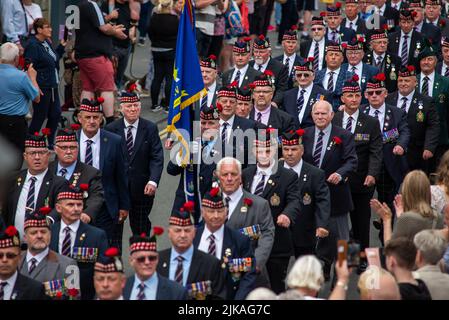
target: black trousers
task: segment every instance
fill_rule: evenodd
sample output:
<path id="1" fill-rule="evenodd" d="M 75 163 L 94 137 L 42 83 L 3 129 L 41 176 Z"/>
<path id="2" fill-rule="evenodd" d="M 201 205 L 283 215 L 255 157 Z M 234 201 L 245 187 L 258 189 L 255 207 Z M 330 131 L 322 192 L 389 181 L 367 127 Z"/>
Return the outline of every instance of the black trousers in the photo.
<path id="1" fill-rule="evenodd" d="M 144 199 L 138 200 L 131 200 L 131 209 L 129 212 L 129 219 L 131 229 L 133 234 L 138 235 L 142 233 L 146 233 L 149 236 L 151 232 L 151 222 L 149 218 L 150 213 L 153 205 L 154 197 L 148 197 L 146 195 Z"/>
<path id="2" fill-rule="evenodd" d="M 304 255 L 315 255 L 315 248 L 314 246 L 306 247 L 296 247 L 295 245 L 294 249 L 295 253 L 295 257 L 296 259 Z"/>
<path id="3" fill-rule="evenodd" d="M 362 250 L 369 247 L 370 233 L 370 224 L 371 214 L 370 201 L 372 198 L 374 191 L 367 193 L 352 193 L 352 198 L 354 206 L 354 210 L 350 211 L 350 216 L 352 228 L 353 238 L 360 243 L 361 249 Z"/>
<path id="4" fill-rule="evenodd" d="M 152 51 L 153 56 L 154 68 L 154 78 L 151 85 L 151 93 L 152 105 L 155 106 L 159 104 L 159 96 L 161 85 L 165 78 L 165 97 L 167 102 L 170 99 L 171 91 L 174 61 L 175 57 L 175 50 L 161 52 L 157 51 Z"/>
<path id="5" fill-rule="evenodd" d="M 296 8 L 295 0 L 287 0 L 287 2 L 281 5 L 282 11 L 282 15 L 280 24 L 279 28 L 278 39 L 278 43 L 282 43 L 282 38 L 285 32 L 291 28 L 291 26 L 296 25 L 298 21 L 299 17 Z"/>
<path id="6" fill-rule="evenodd" d="M 1 136 L 15 147 L 17 151 L 17 159 L 16 166 L 10 169 L 19 170 L 22 168 L 23 160 L 22 154 L 24 151 L 25 140 L 27 135 L 28 130 L 28 126 L 24 116 L 19 116 L 1 115 L 0 113 L 0 136 Z"/>
<path id="7" fill-rule="evenodd" d="M 433 160 L 432 159 L 436 156 L 434 153 L 434 157 L 428 160 L 424 160 L 422 157 L 423 151 L 424 151 L 423 147 L 411 146 L 409 146 L 407 152 L 407 159 L 408 167 L 409 171 L 416 170 L 421 170 L 425 172 L 428 176 L 431 172 L 431 169 Z"/>
<path id="8" fill-rule="evenodd" d="M 108 239 L 109 246 L 118 248 L 122 253 L 122 247 L 123 229 L 124 223 L 119 223 L 113 220 L 109 213 L 105 209 L 97 218 L 95 222 L 95 226 L 105 231 Z"/>
<path id="9" fill-rule="evenodd" d="M 277 295 L 285 291 L 285 280 L 289 263 L 290 257 L 270 257 L 268 260 L 266 265 L 271 286 L 272 291 L 274 291 Z"/>
<path id="10" fill-rule="evenodd" d="M 263 23 L 262 28 L 262 33 L 265 37 L 267 35 L 267 31 L 270 24 L 272 14 L 274 6 L 274 1 L 276 0 L 267 0 L 266 5 Z"/>

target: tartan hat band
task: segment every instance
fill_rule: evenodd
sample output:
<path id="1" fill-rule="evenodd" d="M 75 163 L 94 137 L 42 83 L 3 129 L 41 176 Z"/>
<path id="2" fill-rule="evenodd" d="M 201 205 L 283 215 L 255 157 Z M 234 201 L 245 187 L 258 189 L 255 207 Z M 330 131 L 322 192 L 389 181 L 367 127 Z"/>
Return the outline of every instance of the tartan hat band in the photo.
<path id="1" fill-rule="evenodd" d="M 215 209 L 220 209 L 225 207 L 225 205 L 221 198 L 218 202 L 217 200 L 217 202 L 202 198 L 202 206 L 205 207 Z"/>
<path id="2" fill-rule="evenodd" d="M 41 141 L 29 140 L 25 140 L 25 148 L 48 148 L 46 141 Z"/>
<path id="3" fill-rule="evenodd" d="M 57 201 L 66 199 L 75 200 L 83 200 L 83 193 L 81 192 L 60 192 L 57 197 Z"/>
<path id="4" fill-rule="evenodd" d="M 155 242 L 135 242 L 137 243 L 133 243 L 130 247 L 130 253 L 132 253 L 138 251 L 150 251 L 157 252 L 157 243 Z"/>
<path id="5" fill-rule="evenodd" d="M 170 225 L 183 226 L 181 227 L 188 226 L 193 226 L 193 223 L 191 218 L 189 217 L 184 219 L 177 217 L 173 217 L 172 215 L 169 219 L 169 223 Z"/>
<path id="6" fill-rule="evenodd" d="M 128 96 L 120 97 L 120 103 L 131 103 L 140 102 L 140 98 L 136 95 L 137 96 Z"/>
<path id="7" fill-rule="evenodd" d="M 29 219 L 25 221 L 24 228 L 25 229 L 32 227 L 45 227 L 50 229 L 50 225 L 46 219 Z"/>
<path id="8" fill-rule="evenodd" d="M 77 139 L 76 134 L 72 134 L 74 135 L 62 135 L 56 136 L 55 142 L 77 142 Z"/>
<path id="9" fill-rule="evenodd" d="M 80 111 L 92 112 L 101 113 L 103 112 L 101 105 L 95 106 L 91 106 L 83 104 L 81 104 L 80 107 Z"/>
<path id="10" fill-rule="evenodd" d="M 287 139 L 283 137 L 282 140 L 282 145 L 284 146 L 288 146 L 301 145 L 302 143 L 302 139 L 296 139 L 298 138 L 291 139 Z"/>
<path id="11" fill-rule="evenodd" d="M 237 94 L 236 96 L 237 100 L 243 101 L 247 101 L 247 102 L 251 101 L 252 98 L 251 95 L 245 95 Z"/>

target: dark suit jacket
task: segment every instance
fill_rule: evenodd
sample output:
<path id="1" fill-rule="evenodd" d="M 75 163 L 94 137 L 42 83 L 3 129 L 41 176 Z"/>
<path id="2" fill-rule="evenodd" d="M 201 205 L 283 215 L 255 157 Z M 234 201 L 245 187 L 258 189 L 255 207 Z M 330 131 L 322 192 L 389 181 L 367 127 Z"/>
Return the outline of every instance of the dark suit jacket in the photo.
<path id="1" fill-rule="evenodd" d="M 49 297 L 45 294 L 45 290 L 43 284 L 37 281 L 27 277 L 23 275 L 18 272 L 16 282 L 15 282 L 11 297 L 11 300 L 49 300 Z"/>
<path id="2" fill-rule="evenodd" d="M 399 11 L 387 4 L 384 11 L 382 16 L 387 20 L 387 24 L 390 25 L 398 26 L 399 24 Z M 388 22 L 391 21 L 390 23 Z"/>
<path id="3" fill-rule="evenodd" d="M 440 130 L 439 117 L 431 98 L 426 96 L 421 95 L 415 90 L 407 116 L 407 121 L 410 132 L 410 140 L 408 145 L 407 156 L 410 164 L 419 161 L 423 161 L 422 154 L 424 150 L 429 150 L 434 154 L 439 141 Z M 397 105 L 398 99 L 398 92 L 394 92 L 389 95 L 386 100 L 386 103 L 393 105 Z M 412 166 L 413 169 L 417 167 Z"/>
<path id="4" fill-rule="evenodd" d="M 378 71 L 384 73 L 386 77 L 385 84 L 387 89 L 389 93 L 393 92 L 397 90 L 397 81 L 398 73 L 402 65 L 401 58 L 397 55 L 386 52 L 384 59 Z M 377 67 L 373 52 L 368 50 L 365 55 L 363 61 L 365 63 Z"/>
<path id="5" fill-rule="evenodd" d="M 357 166 L 357 158 L 353 136 L 347 131 L 337 126 L 332 125 L 329 141 L 327 147 L 323 145 L 323 151 L 325 152 L 321 166 L 321 169 L 325 171 L 326 179 L 333 173 L 337 173 L 341 175 L 342 179 L 338 185 L 328 183 L 331 197 L 331 216 L 344 215 L 353 209 L 352 199 L 349 185 L 346 180 L 350 174 L 356 170 Z M 315 131 L 315 126 L 306 129 L 306 131 L 303 137 L 304 153 L 303 158 L 306 162 L 313 163 L 313 154 Z M 338 137 L 342 140 L 342 144 L 333 144 L 333 137 Z"/>
<path id="6" fill-rule="evenodd" d="M 341 43 L 345 42 L 349 42 L 353 39 L 356 38 L 356 34 L 354 30 L 345 27 L 340 25 L 337 33 L 336 42 L 341 44 Z M 329 29 L 327 27 L 325 36 L 328 41 L 329 37 L 328 39 L 328 33 Z M 338 34 L 340 34 L 340 39 L 338 35 Z"/>
<path id="7" fill-rule="evenodd" d="M 9 181 L 6 196 L 8 198 L 3 201 L 2 215 L 6 226 L 14 225 L 16 212 L 19 198 L 27 175 L 27 168 L 19 172 L 14 178 Z M 48 170 L 44 178 L 37 196 L 35 199 L 35 209 L 48 205 L 53 209 L 54 208 L 58 193 L 63 190 L 68 183 L 64 178 L 54 175 L 52 171 Z M 51 217 L 56 221 L 59 217 L 57 213 L 54 209 L 51 214 Z"/>
<path id="8" fill-rule="evenodd" d="M 282 101 L 282 97 L 285 90 L 286 91 L 288 87 L 288 68 L 284 65 L 278 61 L 270 57 L 268 64 L 265 70 L 269 70 L 273 72 L 274 76 L 275 91 L 274 96 L 272 100 L 279 106 Z M 254 69 L 255 60 L 249 62 L 249 66 Z"/>
<path id="9" fill-rule="evenodd" d="M 81 221 L 78 229 L 73 247 L 97 248 L 99 257 L 103 256 L 108 247 L 108 242 L 105 231 L 84 223 Z M 80 272 L 80 278 L 81 300 L 90 300 L 95 296 L 95 291 L 93 283 L 94 265 L 96 263 L 77 261 Z M 61 227 L 61 223 L 60 221 L 52 225 L 52 235 L 50 245 L 50 249 L 56 252 L 60 253 L 59 248 L 59 235 Z"/>
<path id="10" fill-rule="evenodd" d="M 431 23 L 427 23 L 424 19 L 424 22 L 421 29 L 421 34 L 425 37 L 429 39 L 435 47 L 436 50 L 440 59 L 441 56 L 441 37 L 442 37 L 440 28 L 437 27 Z"/>
<path id="11" fill-rule="evenodd" d="M 423 35 L 420 33 L 413 30 L 412 33 L 410 48 L 408 55 L 408 65 L 414 65 L 417 69 L 417 73 L 419 70 L 419 63 L 418 56 L 419 52 L 423 47 Z M 401 29 L 388 35 L 388 39 L 389 41 L 387 51 L 401 57 L 401 52 L 399 51 L 400 47 Z"/>
<path id="12" fill-rule="evenodd" d="M 359 115 L 356 123 L 352 123 L 355 127 L 354 136 L 355 145 L 358 161 L 357 170 L 349 174 L 349 182 L 352 193 L 370 193 L 374 191 L 374 186 L 368 187 L 363 185 L 367 175 L 373 176 L 374 178 L 378 179 L 380 173 L 382 162 L 382 139 L 378 120 L 359 111 Z M 343 126 L 343 116 L 344 112 L 341 111 L 336 113 L 332 121 L 334 125 L 341 127 Z"/>
<path id="13" fill-rule="evenodd" d="M 155 300 L 187 300 L 188 297 L 187 290 L 179 284 L 167 278 L 157 274 L 158 282 L 157 290 Z M 135 280 L 135 276 L 133 275 L 128 277 L 126 283 L 123 293 L 124 300 L 130 300 L 131 293 L 134 285 Z"/>
<path id="14" fill-rule="evenodd" d="M 335 113 L 342 103 L 341 100 L 342 90 L 344 82 L 352 77 L 352 73 L 347 70 L 347 68 L 343 68 L 341 65 L 337 79 L 335 84 L 334 82 L 334 90 L 330 93 L 332 98 L 330 102 L 332 103 L 333 109 Z M 323 88 L 327 87 L 327 83 L 324 83 L 324 79 L 327 72 L 328 72 L 327 68 L 320 70 L 316 73 L 314 83 L 322 87 Z M 313 125 L 313 122 L 310 124 Z"/>
<path id="15" fill-rule="evenodd" d="M 313 39 L 309 39 L 311 40 L 307 40 L 301 43 L 300 48 L 300 56 L 306 59 L 310 56 L 309 53 L 312 46 L 314 42 Z M 327 66 L 326 61 L 323 57 L 323 60 L 322 69 L 326 68 Z M 324 37 L 325 41 L 324 46 L 325 48 L 327 46 L 329 42 L 326 36 Z M 325 57 L 325 51 L 322 56 Z"/>
<path id="16" fill-rule="evenodd" d="M 357 27 L 355 33 L 357 34 L 361 34 L 366 36 L 368 31 L 366 25 L 365 21 L 360 18 L 358 18 L 356 24 Z M 340 24 L 341 27 L 345 27 L 346 26 L 347 18 L 345 18 L 341 21 L 343 22 Z"/>
<path id="17" fill-rule="evenodd" d="M 288 131 L 297 129 L 295 125 L 295 120 L 290 114 L 275 107 L 271 107 L 270 115 L 268 121 L 267 126 L 273 128 L 278 129 L 279 133 L 287 132 Z M 255 112 L 255 108 L 253 108 L 250 113 L 250 119 L 256 120 Z"/>
<path id="18" fill-rule="evenodd" d="M 95 222 L 95 218 L 104 211 L 104 194 L 102 182 L 101 172 L 95 168 L 91 166 L 85 164 L 80 161 L 77 161 L 74 172 L 70 178 L 69 184 L 74 185 L 78 187 L 82 184 L 89 184 L 88 198 L 84 200 L 84 205 L 83 212 L 87 214 L 91 217 L 92 221 Z M 58 164 L 56 160 L 49 164 L 49 170 L 56 175 L 57 175 Z M 80 174 L 78 179 L 75 179 L 75 174 L 79 174 Z"/>
<path id="19" fill-rule="evenodd" d="M 193 283 L 204 281 L 211 281 L 212 290 L 211 299 L 226 299 L 226 291 L 224 274 L 221 267 L 220 261 L 215 257 L 194 248 L 190 269 L 188 270 L 187 285 Z M 159 262 L 157 267 L 157 271 L 161 276 L 169 278 L 170 258 L 172 248 L 170 248 L 159 252 Z M 183 272 L 186 272 L 185 268 Z"/>
<path id="20" fill-rule="evenodd" d="M 382 133 L 383 135 L 390 130 L 397 129 L 399 133 L 399 137 L 393 141 L 383 143 L 383 162 L 388 172 L 393 179 L 396 185 L 396 189 L 398 188 L 408 170 L 407 162 L 405 156 L 397 156 L 393 154 L 393 149 L 396 145 L 400 145 L 406 153 L 410 138 L 410 133 L 407 122 L 407 118 L 406 113 L 394 106 L 386 104 L 385 113 L 386 111 Z M 369 115 L 369 106 L 365 106 L 360 109 L 365 113 Z M 394 191 L 398 193 L 398 190 Z"/>
<path id="21" fill-rule="evenodd" d="M 250 84 L 254 81 L 257 76 L 263 74 L 257 70 L 255 70 L 253 66 L 248 65 L 248 68 L 245 74 L 240 76 L 244 78 L 243 79 L 241 86 L 238 87 L 241 88 L 246 86 L 249 90 L 249 84 Z M 235 68 L 233 68 L 223 73 L 221 77 L 223 87 L 229 85 L 232 81 L 232 77 L 235 70 Z"/>
<path id="22" fill-rule="evenodd" d="M 125 155 L 128 166 L 128 182 L 130 198 L 134 201 L 138 201 L 147 197 L 144 193 L 145 186 L 149 181 L 153 181 L 159 184 L 163 169 L 164 161 L 164 157 L 161 140 L 160 139 L 157 126 L 152 122 L 140 117 L 135 141 L 131 158 L 129 155 L 126 145 L 125 126 L 124 119 L 117 120 L 107 125 L 105 129 L 121 136 L 123 142 L 122 144 L 123 152 Z"/>
<path id="23" fill-rule="evenodd" d="M 226 281 L 226 300 L 245 300 L 246 296 L 255 288 L 255 283 L 256 277 L 255 268 L 254 253 L 251 247 L 250 239 L 237 231 L 225 225 L 223 243 L 221 256 L 225 257 L 226 250 L 231 249 L 231 255 L 227 259 L 244 258 L 251 258 L 253 263 L 250 271 L 242 274 L 239 280 L 234 281 L 228 267 L 224 268 L 224 272 Z M 195 238 L 193 242 L 194 246 L 198 249 L 205 226 L 204 225 L 197 229 Z M 224 263 L 223 258 L 220 262 Z"/>
<path id="24" fill-rule="evenodd" d="M 128 188 L 127 165 L 123 149 L 121 137 L 115 134 L 102 129 L 100 129 L 100 157 L 99 162 L 102 175 L 102 181 L 107 212 L 114 221 L 117 221 L 119 214 L 119 210 L 130 210 L 130 200 Z"/>
<path id="25" fill-rule="evenodd" d="M 297 105 L 298 93 L 300 89 L 299 87 L 294 88 L 289 90 L 285 92 L 284 97 L 283 105 L 282 109 L 292 116 L 295 121 L 295 128 L 304 128 L 309 127 L 314 125 L 311 113 L 313 105 L 316 101 L 319 101 L 321 95 L 324 96 L 324 100 L 332 103 L 332 97 L 331 93 L 327 91 L 320 86 L 315 84 L 313 84 L 312 90 L 308 100 L 304 102 L 303 108 L 305 108 L 304 115 L 301 123 L 299 122 Z"/>
<path id="26" fill-rule="evenodd" d="M 295 56 L 295 58 L 293 63 L 293 67 L 291 71 L 288 75 L 288 82 L 287 89 L 290 89 L 294 87 L 295 83 L 295 71 L 294 67 L 300 64 L 301 58 L 297 53 Z M 283 64 L 284 63 L 283 58 L 284 60 L 284 54 L 281 55 L 273 58 Z"/>
<path id="27" fill-rule="evenodd" d="M 291 256 L 293 252 L 291 233 L 289 228 L 280 227 L 276 222 L 279 215 L 284 214 L 289 217 L 292 227 L 295 223 L 300 210 L 297 177 L 296 173 L 278 164 L 277 169 L 267 180 L 265 187 L 261 196 L 265 199 L 269 201 L 275 227 L 275 233 L 274 242 L 270 257 L 284 257 Z M 253 165 L 243 170 L 242 177 L 243 188 L 251 193 L 251 187 L 255 176 L 257 172 L 257 166 Z"/>
<path id="28" fill-rule="evenodd" d="M 367 84 L 368 81 L 374 76 L 379 73 L 379 69 L 376 67 L 374 67 L 365 63 L 363 63 L 362 70 L 362 76 L 360 80 L 361 92 L 365 92 Z M 351 74 L 352 76 L 352 68 L 353 67 L 346 63 L 342 65 L 342 68 L 346 68 Z M 363 104 L 368 102 L 366 98 L 362 94 L 362 104 Z"/>
<path id="29" fill-rule="evenodd" d="M 329 189 L 326 183 L 324 171 L 304 161 L 297 181 L 299 188 L 299 192 L 300 208 L 298 217 L 296 222 L 292 229 L 293 237 L 293 242 L 295 247 L 315 247 L 316 241 L 315 233 L 317 228 L 321 227 L 327 229 L 331 206 L 330 193 Z"/>

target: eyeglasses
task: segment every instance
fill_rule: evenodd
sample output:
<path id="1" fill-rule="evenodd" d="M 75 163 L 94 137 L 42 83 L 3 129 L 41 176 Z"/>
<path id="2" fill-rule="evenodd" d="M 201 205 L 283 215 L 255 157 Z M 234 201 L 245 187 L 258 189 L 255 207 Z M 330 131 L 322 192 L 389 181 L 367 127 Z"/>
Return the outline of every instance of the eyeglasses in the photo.
<path id="1" fill-rule="evenodd" d="M 301 78 L 302 77 L 306 79 L 310 77 L 311 75 L 308 73 L 297 73 L 296 76 L 297 78 Z"/>
<path id="2" fill-rule="evenodd" d="M 67 150 L 74 151 L 78 149 L 78 146 L 59 146 L 57 145 L 55 146 L 64 151 L 69 151 Z"/>
<path id="3" fill-rule="evenodd" d="M 254 91 L 254 94 L 269 94 L 273 92 L 269 90 L 268 90 L 264 91 Z"/>
<path id="4" fill-rule="evenodd" d="M 139 263 L 144 263 L 147 259 L 149 262 L 153 262 L 157 260 L 158 258 L 158 256 L 143 256 L 135 259 Z"/>
<path id="5" fill-rule="evenodd" d="M 9 253 L 0 253 L 0 260 L 2 260 L 5 255 L 6 257 L 6 259 L 11 260 L 17 257 L 19 255 L 17 254 L 11 253 L 7 252 Z"/>
<path id="6" fill-rule="evenodd" d="M 380 95 L 384 92 L 381 90 L 377 90 L 375 91 L 369 91 L 365 92 L 369 95 L 367 96 L 371 96 L 375 94 L 378 95 Z"/>
<path id="7" fill-rule="evenodd" d="M 29 151 L 25 152 L 28 156 L 35 157 L 37 155 L 39 155 L 39 157 L 42 157 L 48 154 L 48 150 L 43 150 L 41 151 Z"/>
<path id="8" fill-rule="evenodd" d="M 311 28 L 312 33 L 313 32 L 324 31 L 324 28 Z"/>

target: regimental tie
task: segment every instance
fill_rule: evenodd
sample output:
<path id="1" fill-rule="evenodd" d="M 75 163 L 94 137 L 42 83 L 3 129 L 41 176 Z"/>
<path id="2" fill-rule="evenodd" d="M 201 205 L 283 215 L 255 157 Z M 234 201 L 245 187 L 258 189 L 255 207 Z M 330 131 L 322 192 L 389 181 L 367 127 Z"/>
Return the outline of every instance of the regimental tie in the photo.
<path id="1" fill-rule="evenodd" d="M 333 71 L 331 71 L 328 73 L 329 77 L 327 87 L 327 91 L 332 92 L 334 91 L 334 83 L 333 79 L 335 72 Z"/>
<path id="2" fill-rule="evenodd" d="M 349 27 L 349 28 L 354 30 L 353 26 L 354 26 L 353 22 L 351 21 L 350 20 Z"/>
<path id="3" fill-rule="evenodd" d="M 222 153 L 223 157 L 225 155 L 225 151 L 227 142 L 227 128 L 229 124 L 226 122 L 224 122 L 222 126 L 221 138 L 222 144 Z"/>
<path id="4" fill-rule="evenodd" d="M 225 199 L 225 204 L 227 209 L 229 210 L 229 204 L 231 200 L 232 199 L 228 196 L 226 196 Z M 229 212 L 228 213 L 229 215 Z"/>
<path id="5" fill-rule="evenodd" d="M 86 144 L 85 159 L 85 164 L 92 166 L 93 166 L 93 160 L 92 149 L 92 145 L 93 141 L 91 140 L 86 140 Z"/>
<path id="6" fill-rule="evenodd" d="M 376 66 L 379 67 L 381 66 L 383 60 L 381 56 L 377 56 Z"/>
<path id="7" fill-rule="evenodd" d="M 299 116 L 301 112 L 304 105 L 304 94 L 306 91 L 305 89 L 301 89 L 300 94 L 297 101 L 297 108 L 298 116 Z"/>
<path id="8" fill-rule="evenodd" d="M 313 162 L 316 167 L 320 167 L 320 163 L 321 155 L 323 144 L 323 140 L 324 132 L 320 130 L 319 134 L 315 148 L 315 150 L 313 156 Z"/>
<path id="9" fill-rule="evenodd" d="M 67 172 L 68 172 L 66 168 L 61 168 L 59 172 L 60 172 L 60 176 L 64 178 L 66 178 L 66 176 Z"/>
<path id="10" fill-rule="evenodd" d="M 427 76 L 425 76 L 423 80 L 422 88 L 421 93 L 421 94 L 429 96 L 429 82 L 430 78 Z"/>
<path id="11" fill-rule="evenodd" d="M 336 42 L 336 32 L 334 29 L 332 32 L 332 41 L 335 42 Z"/>
<path id="12" fill-rule="evenodd" d="M 70 230 L 71 230 L 69 226 L 67 226 L 64 228 L 65 236 L 62 244 L 61 255 L 68 256 L 70 255 L 71 247 L 71 237 Z"/>
<path id="13" fill-rule="evenodd" d="M 239 86 L 241 73 L 240 70 L 237 70 L 237 71 L 234 81 L 237 82 L 237 86 Z"/>
<path id="14" fill-rule="evenodd" d="M 206 87 L 206 94 L 202 97 L 201 104 L 201 109 L 205 108 L 207 107 L 208 97 L 208 93 L 207 95 L 208 90 Z"/>
<path id="15" fill-rule="evenodd" d="M 444 75 L 445 77 L 449 77 L 449 67 L 446 67 L 446 70 Z"/>
<path id="16" fill-rule="evenodd" d="M 313 66 L 314 71 L 316 72 L 318 71 L 319 63 L 319 42 L 317 41 L 315 41 L 314 55 Z"/>
<path id="17" fill-rule="evenodd" d="M 254 192 L 255 195 L 261 196 L 263 192 L 265 184 L 265 174 L 264 172 L 260 172 L 261 176 L 260 180 L 257 185 Z"/>
<path id="18" fill-rule="evenodd" d="M 258 67 L 258 71 L 261 72 L 262 72 L 262 65 L 259 65 Z"/>
<path id="19" fill-rule="evenodd" d="M 30 261 L 29 272 L 30 275 L 35 268 L 36 268 L 37 264 L 37 259 L 33 258 Z"/>
<path id="20" fill-rule="evenodd" d="M 216 248 L 215 237 L 213 234 L 210 234 L 208 238 L 210 242 L 209 241 L 208 253 L 211 255 L 215 256 L 216 252 Z"/>
<path id="21" fill-rule="evenodd" d="M 289 65 L 290 61 L 289 57 L 286 57 L 284 65 L 288 68 L 289 68 Z"/>
<path id="22" fill-rule="evenodd" d="M 407 102 L 408 101 L 407 97 L 402 97 L 401 100 L 403 101 L 401 107 L 401 111 L 402 109 L 405 113 L 406 112 Z"/>
<path id="23" fill-rule="evenodd" d="M 352 132 L 352 123 L 353 119 L 352 116 L 349 116 L 347 122 L 346 126 L 346 130 L 349 130 L 347 131 Z"/>
<path id="24" fill-rule="evenodd" d="M 176 257 L 176 259 L 178 262 L 177 267 L 175 273 L 175 281 L 181 285 L 183 285 L 183 264 L 184 258 L 180 255 Z"/>
<path id="25" fill-rule="evenodd" d="M 4 294 L 5 296 L 4 289 L 7 284 L 8 286 L 8 282 L 4 281 L 2 282 L 0 282 L 0 300 L 5 300 Z"/>
<path id="26" fill-rule="evenodd" d="M 374 113 L 374 117 L 379 120 L 379 116 L 380 112 L 379 110 L 375 110 Z"/>
<path id="27" fill-rule="evenodd" d="M 146 300 L 145 291 L 144 292 L 145 288 L 145 283 L 141 282 L 138 286 L 139 292 L 138 290 L 137 296 L 137 300 Z"/>
<path id="28" fill-rule="evenodd" d="M 126 140 L 127 150 L 130 157 L 132 156 L 133 150 L 133 137 L 132 132 L 133 126 L 131 125 L 130 124 L 127 128 Z"/>
<path id="29" fill-rule="evenodd" d="M 408 35 L 404 35 L 403 38 L 403 43 L 401 53 L 401 61 L 403 66 L 406 66 L 408 61 Z"/>
<path id="30" fill-rule="evenodd" d="M 260 123 L 262 122 L 262 116 L 261 112 L 259 112 L 257 113 L 257 117 L 256 121 Z"/>
<path id="31" fill-rule="evenodd" d="M 35 205 L 35 184 L 37 180 L 37 178 L 33 176 L 29 180 L 31 181 L 30 186 L 28 192 L 26 206 L 25 211 L 34 211 Z"/>

